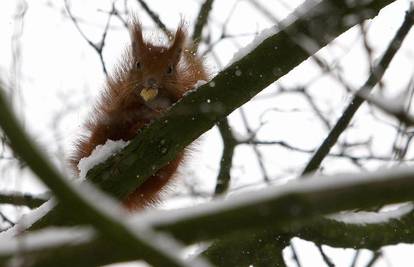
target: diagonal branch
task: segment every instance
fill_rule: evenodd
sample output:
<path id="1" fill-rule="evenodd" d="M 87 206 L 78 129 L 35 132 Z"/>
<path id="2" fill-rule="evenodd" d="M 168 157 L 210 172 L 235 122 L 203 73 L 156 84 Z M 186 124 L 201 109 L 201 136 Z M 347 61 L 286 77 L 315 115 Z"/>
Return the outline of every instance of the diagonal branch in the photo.
<path id="1" fill-rule="evenodd" d="M 108 71 L 107 71 L 103 56 L 103 50 L 105 45 L 107 34 L 109 29 L 110 23 L 112 16 L 117 13 L 115 13 L 115 7 L 116 6 L 112 5 L 112 10 L 109 12 L 105 27 L 101 37 L 100 41 L 95 43 L 88 38 L 79 25 L 79 23 L 72 13 L 69 4 L 68 0 L 64 0 L 65 8 L 67 12 L 69 17 L 82 37 L 95 51 L 98 55 L 102 65 L 103 71 L 105 76 L 108 77 Z"/>
<path id="2" fill-rule="evenodd" d="M 166 26 L 155 12 L 151 10 L 147 3 L 143 0 L 136 0 L 147 13 L 154 22 L 162 31 L 167 37 L 171 37 L 171 33 L 168 30 Z"/>
<path id="3" fill-rule="evenodd" d="M 214 0 L 205 0 L 205 1 L 200 8 L 197 18 L 196 24 L 192 35 L 192 39 L 194 43 L 192 48 L 190 49 L 193 51 L 197 51 L 199 43 L 200 43 L 202 34 L 204 27 L 207 23 L 209 14 L 212 8 L 212 7 Z"/>
<path id="4" fill-rule="evenodd" d="M 227 118 L 222 119 L 217 125 L 221 134 L 223 142 L 223 149 L 217 181 L 215 189 L 215 195 L 226 193 L 229 187 L 230 183 L 230 173 L 232 165 L 232 161 L 235 148 L 237 144 L 237 140 L 235 138 L 233 134 L 230 126 L 228 122 Z"/>
<path id="5" fill-rule="evenodd" d="M 365 95 L 370 93 L 375 85 L 381 80 L 391 61 L 401 46 L 402 43 L 414 23 L 413 12 L 412 8 L 407 14 L 403 23 L 392 40 L 378 64 L 374 67 L 370 76 L 364 85 L 359 90 L 341 116 L 329 134 L 307 164 L 302 174 L 306 174 L 317 170 L 325 157 L 327 156 L 330 150 L 336 143 L 339 137 L 347 128 L 351 120 L 359 108 L 365 101 L 361 94 Z"/>

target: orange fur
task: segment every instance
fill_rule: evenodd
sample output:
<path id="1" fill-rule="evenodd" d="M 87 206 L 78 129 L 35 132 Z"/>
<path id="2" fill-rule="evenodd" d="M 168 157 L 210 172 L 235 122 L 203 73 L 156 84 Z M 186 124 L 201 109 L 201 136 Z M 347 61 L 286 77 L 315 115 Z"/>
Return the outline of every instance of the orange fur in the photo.
<path id="1" fill-rule="evenodd" d="M 77 141 L 75 150 L 71 160 L 72 168 L 78 173 L 77 166 L 81 158 L 88 157 L 96 146 L 105 143 L 107 139 L 116 140 L 129 140 L 135 137 L 137 131 L 152 120 L 161 116 L 166 109 L 183 96 L 185 92 L 191 89 L 198 80 L 207 80 L 207 75 L 201 59 L 187 51 L 185 47 L 186 30 L 183 23 L 180 24 L 169 46 L 158 46 L 145 41 L 143 37 L 140 24 L 135 18 L 130 24 L 131 46 L 127 48 L 126 52 L 112 75 L 107 80 L 105 89 L 85 126 L 89 134 Z M 184 151 L 175 159 L 158 171 L 126 198 L 123 202 L 126 207 L 132 210 L 141 209 L 159 200 L 159 194 L 162 190 L 174 176 L 178 167 L 183 161 Z M 155 99 L 147 102 L 143 100 L 140 94 L 141 90 L 149 87 L 158 89 L 158 94 Z"/>

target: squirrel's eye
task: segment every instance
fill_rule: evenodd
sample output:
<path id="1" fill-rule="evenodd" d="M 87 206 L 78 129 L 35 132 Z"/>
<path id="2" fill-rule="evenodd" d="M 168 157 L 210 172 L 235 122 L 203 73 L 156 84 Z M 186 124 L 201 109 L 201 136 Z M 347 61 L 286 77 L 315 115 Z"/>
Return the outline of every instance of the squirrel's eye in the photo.
<path id="1" fill-rule="evenodd" d="M 142 65 L 139 61 L 137 62 L 136 63 L 136 69 L 141 69 Z"/>
<path id="2" fill-rule="evenodd" d="M 171 74 L 173 71 L 173 66 L 168 66 L 166 73 L 169 74 Z"/>

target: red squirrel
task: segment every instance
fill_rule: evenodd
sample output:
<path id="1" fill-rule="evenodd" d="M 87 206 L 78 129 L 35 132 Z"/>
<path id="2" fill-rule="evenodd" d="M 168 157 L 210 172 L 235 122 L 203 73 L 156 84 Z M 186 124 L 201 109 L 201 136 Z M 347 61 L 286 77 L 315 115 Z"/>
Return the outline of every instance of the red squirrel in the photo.
<path id="1" fill-rule="evenodd" d="M 131 44 L 126 50 L 115 70 L 107 79 L 105 89 L 101 96 L 85 126 L 89 134 L 83 138 L 79 139 L 75 145 L 75 150 L 71 159 L 71 164 L 76 173 L 80 173 L 77 166 L 81 159 L 90 155 L 96 146 L 104 144 L 107 139 L 128 141 L 135 137 L 139 129 L 143 127 L 151 121 L 161 116 L 165 110 L 178 100 L 200 80 L 207 80 L 208 76 L 201 58 L 186 49 L 186 30 L 182 20 L 175 33 L 169 40 L 169 45 L 155 45 L 143 39 L 142 27 L 137 19 L 133 18 L 130 23 L 129 28 L 131 39 Z M 139 210 L 159 201 L 159 195 L 162 190 L 175 175 L 178 167 L 183 162 L 184 150 L 172 161 L 150 177 L 122 201 L 125 207 L 131 210 Z"/>

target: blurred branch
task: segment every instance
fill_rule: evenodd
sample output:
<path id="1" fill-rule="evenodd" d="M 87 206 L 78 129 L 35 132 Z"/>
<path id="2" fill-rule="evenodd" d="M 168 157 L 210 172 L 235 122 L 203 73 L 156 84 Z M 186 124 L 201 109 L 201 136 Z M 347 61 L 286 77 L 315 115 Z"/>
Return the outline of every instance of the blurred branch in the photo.
<path id="1" fill-rule="evenodd" d="M 247 36 L 252 35 L 254 34 L 237 34 L 233 35 L 227 34 L 227 27 L 231 18 L 235 11 L 237 6 L 237 5 L 242 2 L 236 1 L 235 1 L 232 6 L 225 20 L 222 25 L 221 30 L 221 34 L 217 40 L 212 41 L 211 38 L 210 33 L 207 37 L 206 40 L 208 40 L 207 46 L 206 48 L 201 55 L 201 56 L 205 56 L 206 54 L 210 52 L 212 57 L 214 57 L 216 61 L 219 61 L 218 57 L 216 53 L 213 49 L 214 47 L 224 40 L 230 38 L 230 39 L 242 36 Z"/>
<path id="2" fill-rule="evenodd" d="M 212 3 L 213 5 L 214 0 L 205 0 L 201 7 L 200 8 L 197 18 L 196 24 L 194 28 L 193 35 L 192 33 L 193 46 L 191 50 L 195 52 L 198 50 L 198 46 L 201 41 L 202 32 L 204 28 L 204 27 L 207 23 L 209 14 L 212 8 Z"/>
<path id="3" fill-rule="evenodd" d="M 387 245 L 395 245 L 401 243 L 413 243 L 414 239 L 413 234 L 414 230 L 412 226 L 414 221 L 414 212 L 412 211 L 402 216 L 394 218 L 384 222 L 361 224 L 357 224 L 345 223 L 328 219 L 319 219 L 299 229 L 294 231 L 295 235 L 306 240 L 312 241 L 318 244 L 325 244 L 334 247 L 347 247 L 357 249 L 365 249 L 376 250 Z M 398 232 L 394 230 L 398 228 Z"/>
<path id="4" fill-rule="evenodd" d="M 219 130 L 222 139 L 223 147 L 222 156 L 220 162 L 220 167 L 216 181 L 216 185 L 214 195 L 217 196 L 221 194 L 226 193 L 229 187 L 231 176 L 232 161 L 235 148 L 236 149 L 237 141 L 233 134 L 227 118 L 224 118 L 216 124 Z M 199 43 L 201 39 L 201 35 L 203 27 L 207 22 L 208 14 L 211 9 L 212 1 L 206 0 L 201 8 L 200 7 L 197 23 L 195 27 L 192 39 L 193 41 L 193 46 L 191 49 L 193 53 L 197 52 Z M 216 64 L 222 69 L 222 64 L 219 57 L 215 57 Z M 206 40 L 209 44 L 210 39 Z M 212 55 L 215 55 L 214 51 Z"/>
<path id="5" fill-rule="evenodd" d="M 236 233 L 224 239 L 215 242 L 202 254 L 205 256 L 214 264 L 219 267 L 238 266 L 266 266 L 285 267 L 286 265 L 284 261 L 282 252 L 285 246 L 287 245 L 289 236 L 264 230 L 260 230 L 255 232 L 242 232 Z"/>
<path id="6" fill-rule="evenodd" d="M 403 41 L 411 28 L 413 24 L 413 9 L 411 9 L 406 13 L 405 20 L 390 43 L 380 61 L 377 63 L 368 79 L 353 98 L 350 103 L 336 123 L 334 127 L 310 160 L 301 174 L 306 174 L 317 170 L 325 157 L 327 156 L 330 150 L 336 143 L 339 137 L 347 128 L 351 120 L 359 108 L 364 103 L 364 99 L 359 94 L 369 94 L 375 85 L 381 80 L 391 61 L 401 46 Z"/>
<path id="7" fill-rule="evenodd" d="M 306 149 L 299 147 L 294 146 L 284 141 L 259 140 L 256 140 L 252 138 L 246 139 L 237 141 L 237 145 L 242 144 L 268 145 L 276 145 L 282 147 L 286 149 L 300 153 L 314 153 L 315 149 Z M 373 160 L 376 161 L 383 161 L 388 162 L 392 161 L 396 161 L 399 159 L 393 159 L 393 157 L 389 156 L 371 155 L 373 154 L 355 156 L 351 154 L 342 151 L 338 153 L 330 153 L 325 157 L 341 158 L 348 159 L 351 161 L 369 161 Z M 414 161 L 414 158 L 409 158 L 405 161 Z M 352 146 L 352 144 L 346 144 L 347 147 Z"/>
<path id="8" fill-rule="evenodd" d="M 8 92 L 10 96 L 10 99 L 20 101 L 20 104 L 23 104 L 23 97 L 21 93 L 22 67 L 22 47 L 21 38 L 22 40 L 25 24 L 25 17 L 27 13 L 28 7 L 29 7 L 27 1 L 21 0 L 16 2 L 16 9 L 15 13 L 13 17 L 14 20 L 12 24 L 13 26 L 13 32 L 11 40 L 12 57 L 11 66 L 10 65 L 11 71 L 11 77 L 12 88 Z"/>
<path id="9" fill-rule="evenodd" d="M 156 13 L 152 11 L 144 0 L 137 0 L 137 1 L 147 13 L 157 26 L 164 32 L 167 37 L 171 38 L 172 36 L 170 30 L 169 32 L 165 24 L 161 21 L 159 17 Z"/>
<path id="10" fill-rule="evenodd" d="M 286 240 L 290 237 L 297 236 L 306 240 L 315 242 L 327 266 L 335 266 L 322 249 L 321 245 L 325 244 L 333 247 L 376 250 L 383 246 L 390 245 L 395 245 L 401 243 L 411 243 L 414 241 L 413 234 L 414 230 L 412 226 L 414 221 L 414 212 L 412 211 L 400 217 L 396 216 L 388 221 L 383 222 L 359 224 L 345 223 L 327 219 L 317 219 L 302 228 L 294 223 L 288 226 L 281 231 L 274 228 L 269 228 L 266 230 L 257 230 L 249 234 L 249 231 L 243 231 L 231 237 L 226 238 L 215 243 L 211 249 L 214 255 L 220 255 L 225 259 L 227 250 L 224 250 L 225 245 L 232 251 L 232 247 L 242 247 L 237 255 L 237 250 L 232 255 L 240 258 L 247 257 L 246 253 L 252 257 L 266 245 L 273 245 L 279 242 L 281 238 Z M 370 262 L 375 263 L 379 256 L 376 252 Z M 249 243 L 257 243 L 257 249 L 249 248 Z M 352 266 L 354 266 L 357 258 L 359 254 L 356 254 L 353 260 Z M 270 256 L 276 253 L 269 253 Z M 221 253 L 217 248 L 221 248 Z M 210 249 L 205 252 L 208 254 Z"/>
<path id="11" fill-rule="evenodd" d="M 323 113 L 318 107 L 309 93 L 305 90 L 303 90 L 303 95 L 304 97 L 307 101 L 309 105 L 312 109 L 316 115 L 320 120 L 324 126 L 327 130 L 331 129 L 331 126 L 329 121 L 323 114 Z"/>
<path id="12" fill-rule="evenodd" d="M 135 229 L 133 225 L 145 224 L 159 231 L 165 232 L 186 243 L 223 238 L 222 243 L 229 239 L 233 243 L 248 246 L 249 242 L 263 242 L 262 247 L 267 242 L 274 242 L 268 246 L 274 246 L 275 238 L 279 237 L 287 241 L 294 236 L 317 243 L 337 247 L 365 248 L 375 250 L 381 246 L 397 244 L 403 242 L 410 243 L 414 242 L 414 210 L 408 211 L 408 213 L 392 217 L 388 221 L 366 224 L 354 224 L 321 218 L 320 216 L 346 210 L 407 201 L 413 199 L 414 182 L 412 178 L 414 174 L 414 168 L 405 169 L 395 168 L 386 171 L 382 170 L 368 174 L 351 174 L 305 179 L 282 186 L 267 188 L 258 192 L 250 192 L 205 204 L 179 210 L 157 211 L 140 214 L 126 222 Z M 108 259 L 119 261 L 133 260 L 133 256 L 119 249 L 114 249 L 112 240 L 98 237 L 70 247 L 70 253 L 65 256 L 64 261 L 76 266 L 83 266 L 82 261 L 86 257 L 97 265 L 109 264 Z M 57 258 L 51 251 L 48 257 L 44 256 L 41 260 L 52 260 Z M 103 257 L 88 257 L 87 252 L 96 255 L 106 255 Z M 139 233 L 139 226 L 135 232 Z"/>
<path id="13" fill-rule="evenodd" d="M 261 152 L 258 147 L 255 143 L 250 143 L 252 144 L 252 148 L 255 155 L 261 172 L 263 177 L 264 181 L 269 182 L 270 178 L 268 174 L 265 166 L 263 161 L 263 157 Z M 247 117 L 245 113 L 243 108 L 240 108 L 240 112 L 244 126 L 249 135 L 253 138 L 255 138 L 256 132 L 251 129 L 247 119 Z"/>
<path id="14" fill-rule="evenodd" d="M 256 0 L 248 0 L 248 4 L 249 3 L 259 11 L 265 17 L 272 22 L 272 23 L 277 25 L 280 21 L 264 6 L 259 2 Z"/>
<path id="15" fill-rule="evenodd" d="M 15 192 L 17 193 L 0 193 L 0 204 L 8 204 L 18 206 L 26 206 L 32 209 L 40 206 L 44 203 L 50 198 L 49 194 L 34 195 L 28 194 L 23 194 L 19 193 Z"/>
<path id="16" fill-rule="evenodd" d="M 399 122 L 407 126 L 413 126 L 414 124 L 414 117 L 407 113 L 407 112 L 403 105 L 399 105 L 402 103 L 390 103 L 385 99 L 381 99 L 377 97 L 373 97 L 368 94 L 365 92 L 358 92 L 358 96 L 364 100 L 374 105 L 386 113 L 390 115 L 395 117 Z"/>
<path id="17" fill-rule="evenodd" d="M 7 217 L 3 212 L 0 212 L 0 217 L 3 221 L 4 222 L 8 223 L 10 226 L 14 226 L 15 224 L 12 220 Z"/>
<path id="18" fill-rule="evenodd" d="M 23 131 L 7 102 L 2 88 L 0 88 L 0 126 L 11 142 L 11 147 L 28 165 L 33 171 L 52 191 L 61 204 L 61 208 L 67 211 L 72 211 L 76 210 L 77 215 L 83 222 L 92 224 L 103 235 L 112 240 L 118 249 L 123 250 L 127 250 L 142 256 L 150 263 L 161 266 L 174 266 L 178 267 L 191 266 L 211 266 L 206 263 L 196 260 L 193 264 L 185 262 L 175 253 L 182 248 L 175 241 L 162 235 L 156 234 L 142 224 L 138 235 L 129 226 L 119 219 L 121 215 L 125 215 L 112 200 L 106 197 L 87 184 L 83 184 L 82 187 L 75 186 L 72 181 L 66 179 L 59 172 L 46 158 L 40 150 L 29 138 Z"/>

